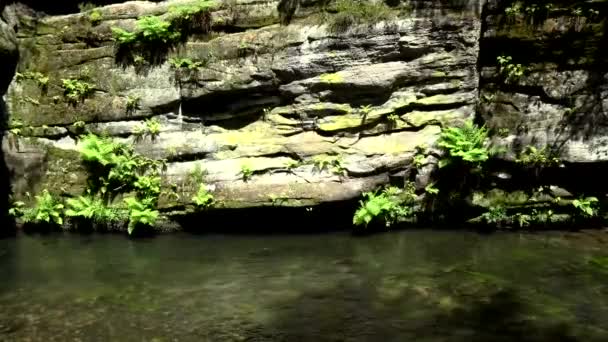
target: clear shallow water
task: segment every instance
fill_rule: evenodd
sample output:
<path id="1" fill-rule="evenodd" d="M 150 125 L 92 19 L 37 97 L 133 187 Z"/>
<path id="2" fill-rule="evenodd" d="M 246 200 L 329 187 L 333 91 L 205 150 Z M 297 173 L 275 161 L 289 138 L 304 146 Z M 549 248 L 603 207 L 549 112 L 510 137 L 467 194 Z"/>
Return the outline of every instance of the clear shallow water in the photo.
<path id="1" fill-rule="evenodd" d="M 0 341 L 460 341 L 608 341 L 608 268 L 593 262 L 594 258 L 608 256 L 608 242 L 602 242 L 603 236 L 551 234 L 535 235 L 504 234 L 482 235 L 464 232 L 408 231 L 358 238 L 345 234 L 262 236 L 207 236 L 173 235 L 138 241 L 111 235 L 21 236 L 15 239 L 0 240 Z"/>

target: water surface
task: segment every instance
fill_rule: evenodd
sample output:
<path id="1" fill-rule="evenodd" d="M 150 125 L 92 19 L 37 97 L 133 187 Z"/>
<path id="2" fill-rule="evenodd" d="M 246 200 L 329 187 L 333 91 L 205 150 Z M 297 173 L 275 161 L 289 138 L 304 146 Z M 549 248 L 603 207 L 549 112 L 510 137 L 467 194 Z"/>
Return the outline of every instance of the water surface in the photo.
<path id="1" fill-rule="evenodd" d="M 83 235 L 25 236 L 0 241 L 0 341 L 405 341 L 608 341 L 608 258 L 608 245 L 600 235 L 551 233 L 539 235 L 506 233 L 487 235 L 463 232 L 428 231 L 421 230 L 391 233 L 359 238 L 344 233 L 272 236 L 171 235 L 136 241 L 117 235 Z"/>

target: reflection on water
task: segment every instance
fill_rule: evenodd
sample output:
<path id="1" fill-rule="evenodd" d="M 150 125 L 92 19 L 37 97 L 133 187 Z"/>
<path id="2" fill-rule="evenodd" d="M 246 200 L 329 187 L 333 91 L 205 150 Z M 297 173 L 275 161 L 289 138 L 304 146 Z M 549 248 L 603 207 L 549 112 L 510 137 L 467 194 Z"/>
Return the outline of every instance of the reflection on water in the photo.
<path id="1" fill-rule="evenodd" d="M 100 235 L 86 237 L 73 235 L 40 237 L 26 236 L 0 241 L 0 341 L 430 341 L 608 341 L 608 252 L 602 242 L 566 238 L 558 234 L 530 235 L 507 234 L 481 235 L 462 232 L 412 231 L 357 238 L 344 234 L 269 236 L 205 236 L 173 235 L 142 241 L 131 241 L 122 236 Z"/>

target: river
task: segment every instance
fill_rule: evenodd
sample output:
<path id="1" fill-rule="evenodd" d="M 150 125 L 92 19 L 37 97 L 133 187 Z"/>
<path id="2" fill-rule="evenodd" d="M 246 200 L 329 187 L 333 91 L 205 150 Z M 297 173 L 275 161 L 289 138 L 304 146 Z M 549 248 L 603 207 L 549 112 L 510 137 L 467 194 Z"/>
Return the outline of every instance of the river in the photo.
<path id="1" fill-rule="evenodd" d="M 400 341 L 433 342 L 446 341 L 608 341 L 608 239 L 600 233 L 484 234 L 462 231 L 412 230 L 358 237 L 345 233 L 274 235 L 203 235 L 171 234 L 148 239 L 133 240 L 121 235 L 80 235 L 76 234 L 26 235 L 0 240 L 0 341 L 11 341 Z"/>

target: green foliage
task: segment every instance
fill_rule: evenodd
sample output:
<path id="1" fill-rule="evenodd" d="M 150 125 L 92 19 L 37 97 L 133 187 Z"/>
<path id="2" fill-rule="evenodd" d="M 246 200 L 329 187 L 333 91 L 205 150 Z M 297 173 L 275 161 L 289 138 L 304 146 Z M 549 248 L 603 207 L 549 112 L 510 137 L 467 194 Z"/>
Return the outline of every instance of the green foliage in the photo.
<path id="1" fill-rule="evenodd" d="M 324 154 L 312 157 L 313 165 L 313 171 L 320 172 L 326 170 L 336 175 L 340 175 L 345 176 L 347 172 L 343 165 L 342 156 L 338 155 L 329 155 Z"/>
<path id="2" fill-rule="evenodd" d="M 351 27 L 357 25 L 372 25 L 379 22 L 392 20 L 396 17 L 395 13 L 383 2 L 375 2 L 360 0 L 337 0 L 335 4 L 334 14 L 325 18 L 327 21 L 328 27 L 331 32 L 338 33 L 346 32 Z"/>
<path id="3" fill-rule="evenodd" d="M 93 174 L 89 185 L 94 193 L 99 192 L 107 202 L 116 194 L 134 191 L 136 196 L 124 202 L 129 206 L 129 231 L 131 234 L 135 227 L 153 222 L 158 213 L 155 208 L 161 191 L 161 182 L 159 174 L 165 164 L 161 161 L 153 160 L 134 153 L 132 147 L 115 142 L 108 138 L 103 138 L 90 134 L 82 137 L 80 152 L 83 160 Z"/>
<path id="4" fill-rule="evenodd" d="M 379 220 L 385 223 L 386 226 L 389 227 L 398 221 L 402 219 L 410 217 L 415 214 L 414 206 L 416 199 L 415 188 L 412 183 L 407 183 L 405 189 L 400 189 L 396 187 L 389 187 L 378 193 L 378 191 L 363 193 L 364 199 L 360 201 L 360 205 L 353 217 L 353 224 L 356 226 L 366 226 L 373 220 Z"/>
<path id="5" fill-rule="evenodd" d="M 500 128 L 498 131 L 498 136 L 503 137 L 508 137 L 510 133 L 510 130 L 507 128 Z"/>
<path id="6" fill-rule="evenodd" d="M 81 219 L 94 223 L 101 224 L 106 224 L 120 221 L 125 218 L 120 211 L 116 209 L 108 207 L 105 204 L 100 198 L 96 198 L 90 195 L 84 196 L 80 196 L 76 198 L 67 199 L 67 210 L 65 211 L 65 215 L 72 218 Z"/>
<path id="7" fill-rule="evenodd" d="M 11 118 L 9 124 L 9 132 L 14 135 L 16 136 L 20 136 L 24 127 L 24 125 L 22 121 L 18 119 L 15 119 Z"/>
<path id="8" fill-rule="evenodd" d="M 159 215 L 159 211 L 153 208 L 149 203 L 144 200 L 137 198 L 129 197 L 124 199 L 128 209 L 129 217 L 128 233 L 131 235 L 137 227 L 145 226 L 149 227 L 153 227 L 157 220 Z"/>
<path id="9" fill-rule="evenodd" d="M 498 225 L 505 222 L 508 218 L 506 210 L 503 206 L 491 206 L 486 213 L 481 214 L 481 220 L 487 224 L 491 224 Z"/>
<path id="10" fill-rule="evenodd" d="M 400 116 L 394 113 L 390 113 L 386 118 L 390 125 L 394 127 L 399 120 L 400 122 Z"/>
<path id="11" fill-rule="evenodd" d="M 534 146 L 528 146 L 524 152 L 516 159 L 516 162 L 522 164 L 526 166 L 544 167 L 559 164 L 560 160 L 555 157 L 551 157 L 546 150 L 546 148 L 538 149 Z"/>
<path id="12" fill-rule="evenodd" d="M 140 96 L 136 95 L 128 95 L 130 96 L 127 96 L 126 110 L 128 114 L 132 113 L 138 109 L 139 109 L 140 100 L 141 100 Z"/>
<path id="13" fill-rule="evenodd" d="M 202 209 L 211 206 L 214 200 L 214 196 L 209 192 L 205 184 L 200 184 L 198 190 L 196 194 L 192 199 L 192 200 L 197 207 Z"/>
<path id="14" fill-rule="evenodd" d="M 300 166 L 301 164 L 302 163 L 298 160 L 289 159 L 285 164 L 285 166 L 288 170 L 292 170 Z"/>
<path id="15" fill-rule="evenodd" d="M 478 166 L 487 160 L 492 152 L 489 147 L 488 131 L 484 126 L 480 127 L 476 125 L 471 121 L 467 121 L 462 127 L 451 127 L 443 128 L 441 134 L 438 145 L 442 147 L 448 152 L 449 158 L 445 158 L 440 161 L 439 166 L 442 167 L 451 163 L 455 160 L 466 164 Z"/>
<path id="16" fill-rule="evenodd" d="M 364 116 L 368 115 L 371 111 L 372 110 L 372 106 L 370 105 L 363 105 L 359 108 L 359 112 Z"/>
<path id="17" fill-rule="evenodd" d="M 510 84 L 516 82 L 524 76 L 527 71 L 525 67 L 520 64 L 516 64 L 512 63 L 512 56 L 497 56 L 497 62 L 499 66 L 499 73 L 503 79 L 506 84 Z"/>
<path id="18" fill-rule="evenodd" d="M 439 189 L 435 187 L 435 184 L 433 183 L 429 183 L 425 188 L 425 192 L 429 194 L 430 195 L 435 195 L 439 194 Z"/>
<path id="19" fill-rule="evenodd" d="M 101 11 L 97 9 L 93 9 L 89 15 L 89 19 L 93 25 L 98 25 L 101 21 L 103 19 L 103 15 Z"/>
<path id="20" fill-rule="evenodd" d="M 209 0 L 200 0 L 189 4 L 169 7 L 169 12 L 168 21 L 158 16 L 145 16 L 138 18 L 135 31 L 131 32 L 125 30 L 114 26 L 112 29 L 114 39 L 121 45 L 128 45 L 136 43 L 156 45 L 157 44 L 172 44 L 178 42 L 182 37 L 182 30 L 186 29 L 190 22 L 195 21 L 198 26 L 203 26 L 207 32 L 210 28 L 210 10 L 216 6 L 216 2 Z"/>
<path id="21" fill-rule="evenodd" d="M 15 75 L 15 79 L 17 83 L 21 82 L 25 80 L 33 80 L 42 91 L 46 91 L 48 88 L 49 81 L 49 77 L 39 72 L 34 72 L 26 71 L 28 72 L 21 73 L 17 72 Z"/>
<path id="22" fill-rule="evenodd" d="M 128 219 L 129 223 L 128 232 L 132 233 L 136 227 L 153 225 L 160 214 L 156 208 L 161 191 L 161 182 L 160 173 L 166 166 L 164 161 L 150 159 L 135 153 L 132 147 L 124 144 L 118 143 L 109 138 L 88 134 L 80 138 L 80 152 L 83 162 L 89 171 L 89 178 L 87 195 L 67 200 L 66 215 L 74 219 L 88 221 L 99 224 L 108 224 Z M 36 197 L 36 205 L 32 208 L 23 209 L 22 202 L 16 203 L 11 213 L 16 216 L 21 216 L 25 222 L 62 224 L 61 212 L 63 205 L 52 198 L 48 191 L 44 190 L 42 194 Z M 128 210 L 128 216 L 121 210 L 108 206 L 116 196 L 125 193 L 131 193 L 135 196 L 124 199 Z"/>
<path id="23" fill-rule="evenodd" d="M 580 216 L 587 218 L 592 218 L 597 216 L 599 211 L 598 207 L 600 203 L 596 197 L 582 197 L 572 201 L 572 204 L 577 211 Z"/>
<path id="24" fill-rule="evenodd" d="M 158 136 L 160 132 L 161 128 L 161 124 L 158 118 L 150 118 L 145 121 L 146 131 L 147 129 L 147 134 L 151 136 L 153 138 Z"/>
<path id="25" fill-rule="evenodd" d="M 203 62 L 199 61 L 195 61 L 189 58 L 181 58 L 175 57 L 177 58 L 173 58 L 169 59 L 169 62 L 172 67 L 176 69 L 184 68 L 190 70 L 197 70 L 201 67 L 203 66 Z"/>
<path id="26" fill-rule="evenodd" d="M 65 206 L 57 200 L 45 189 L 44 189 L 40 195 L 35 196 L 36 199 L 35 206 L 31 208 L 22 209 L 22 219 L 24 223 L 44 224 L 42 223 L 57 225 L 63 225 L 62 211 Z"/>
<path id="27" fill-rule="evenodd" d="M 249 164 L 245 163 L 244 162 L 241 166 L 241 170 L 240 172 L 242 176 L 243 181 L 246 182 L 251 178 L 253 174 L 253 170 Z"/>
<path id="28" fill-rule="evenodd" d="M 137 40 L 139 36 L 137 32 L 130 32 L 118 27 L 113 27 L 111 28 L 114 40 L 118 42 L 120 44 L 129 44 L 133 43 Z"/>
<path id="29" fill-rule="evenodd" d="M 136 136 L 136 140 L 143 138 L 145 136 L 149 136 L 153 141 L 157 138 L 160 133 L 162 126 L 161 121 L 157 118 L 151 118 L 145 120 L 143 125 L 139 126 L 134 129 L 132 133 Z"/>
<path id="30" fill-rule="evenodd" d="M 530 220 L 531 222 L 533 218 L 530 215 L 521 213 L 517 213 L 513 216 L 513 220 L 516 225 L 520 228 L 526 227 L 530 225 Z"/>
<path id="31" fill-rule="evenodd" d="M 64 90 L 64 96 L 70 104 L 75 104 L 81 102 L 92 94 L 95 86 L 86 82 L 76 79 L 62 79 L 62 86 Z"/>
<path id="32" fill-rule="evenodd" d="M 161 191 L 161 178 L 155 175 L 141 175 L 137 177 L 137 180 L 133 184 L 133 186 L 141 198 L 147 201 L 154 201 L 160 195 Z"/>

